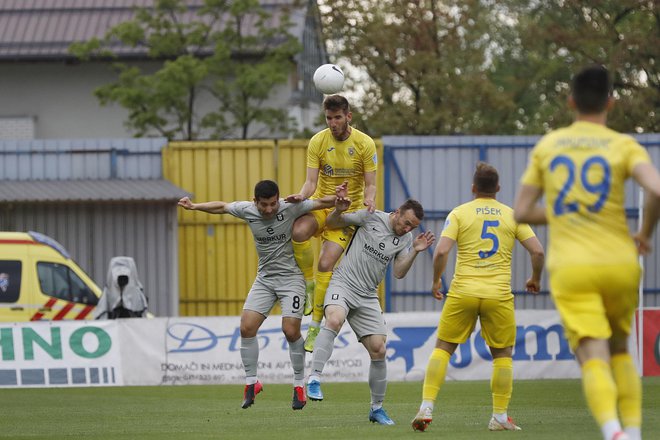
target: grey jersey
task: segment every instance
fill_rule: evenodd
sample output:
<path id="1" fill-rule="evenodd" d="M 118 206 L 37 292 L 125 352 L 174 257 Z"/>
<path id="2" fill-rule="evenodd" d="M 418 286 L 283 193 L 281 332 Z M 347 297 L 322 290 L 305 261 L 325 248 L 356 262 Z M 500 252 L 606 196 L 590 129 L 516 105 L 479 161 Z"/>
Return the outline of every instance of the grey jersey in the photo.
<path id="1" fill-rule="evenodd" d="M 265 277 L 297 274 L 301 272 L 294 258 L 292 243 L 292 230 L 294 219 L 312 210 L 315 203 L 312 199 L 297 203 L 289 203 L 280 198 L 280 204 L 277 214 L 271 219 L 264 219 L 261 215 L 253 202 L 245 201 L 233 202 L 227 205 L 227 213 L 244 220 L 248 223 L 253 235 L 258 255 L 258 274 Z"/>
<path id="2" fill-rule="evenodd" d="M 410 232 L 402 236 L 396 235 L 390 225 L 389 213 L 377 211 L 371 214 L 366 209 L 343 214 L 344 220 L 349 224 L 359 226 L 344 256 L 333 274 L 331 281 L 340 282 L 360 294 L 367 296 L 376 295 L 377 286 L 384 279 L 388 264 L 402 251 L 407 249 L 412 245 L 413 237 Z"/>

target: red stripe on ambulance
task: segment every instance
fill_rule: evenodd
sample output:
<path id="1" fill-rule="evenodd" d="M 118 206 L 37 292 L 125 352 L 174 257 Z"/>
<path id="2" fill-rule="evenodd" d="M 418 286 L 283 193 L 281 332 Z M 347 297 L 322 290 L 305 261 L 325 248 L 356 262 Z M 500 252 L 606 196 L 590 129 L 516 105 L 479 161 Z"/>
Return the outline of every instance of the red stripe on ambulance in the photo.
<path id="1" fill-rule="evenodd" d="M 51 319 L 54 320 L 62 320 L 67 314 L 75 305 L 75 303 L 69 302 Z"/>
<path id="2" fill-rule="evenodd" d="M 52 298 L 44 305 L 44 309 L 50 309 L 57 302 L 57 298 Z M 30 321 L 36 321 L 41 320 L 41 319 L 44 315 L 44 313 L 40 311 L 36 313 L 30 318 Z"/>
<path id="3" fill-rule="evenodd" d="M 87 306 L 73 319 L 78 320 L 83 320 L 94 308 L 94 306 Z"/>

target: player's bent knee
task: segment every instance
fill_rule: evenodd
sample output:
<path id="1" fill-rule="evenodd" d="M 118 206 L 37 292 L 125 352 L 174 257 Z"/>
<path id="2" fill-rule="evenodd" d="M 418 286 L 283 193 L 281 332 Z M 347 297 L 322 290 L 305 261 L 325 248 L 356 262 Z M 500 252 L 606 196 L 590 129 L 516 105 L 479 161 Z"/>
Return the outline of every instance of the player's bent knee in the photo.
<path id="1" fill-rule="evenodd" d="M 614 335 L 609 339 L 610 352 L 612 355 L 615 354 L 628 353 L 628 339 L 627 335 Z"/>
<path id="2" fill-rule="evenodd" d="M 512 357 L 513 348 L 514 347 L 510 346 L 509 347 L 499 348 L 490 347 L 490 350 L 493 358 Z"/>
<path id="3" fill-rule="evenodd" d="M 342 319 L 338 319 L 334 317 L 330 317 L 330 318 L 326 316 L 326 320 L 325 327 L 337 333 L 338 333 L 343 325 L 344 320 Z"/>
<path id="4" fill-rule="evenodd" d="M 293 226 L 292 233 L 292 240 L 296 242 L 301 242 L 306 241 L 312 238 L 317 231 L 318 225 L 316 221 L 313 216 L 308 214 L 300 217 L 295 221 Z"/>
<path id="5" fill-rule="evenodd" d="M 240 328 L 240 333 L 241 337 L 246 338 L 250 338 L 255 337 L 258 331 L 258 327 L 256 327 L 241 325 Z"/>
<path id="6" fill-rule="evenodd" d="M 371 359 L 374 360 L 380 360 L 385 359 L 386 355 L 386 337 L 383 335 L 371 334 L 373 335 L 367 335 L 360 339 L 360 341 L 368 351 Z"/>

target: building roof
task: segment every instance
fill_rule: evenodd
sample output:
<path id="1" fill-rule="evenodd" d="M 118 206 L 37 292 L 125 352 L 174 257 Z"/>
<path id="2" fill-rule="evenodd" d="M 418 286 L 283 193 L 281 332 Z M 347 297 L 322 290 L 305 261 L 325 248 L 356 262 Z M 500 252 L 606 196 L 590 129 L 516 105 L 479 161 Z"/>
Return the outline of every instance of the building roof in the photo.
<path id="1" fill-rule="evenodd" d="M 133 17 L 135 7 L 152 7 L 155 0 L 3 0 L 0 4 L 0 61 L 74 59 L 69 52 L 69 46 L 74 42 L 86 41 L 94 37 L 102 38 L 108 29 Z M 278 20 L 277 12 L 296 3 L 306 5 L 308 1 L 282 0 L 261 0 L 261 4 L 264 9 L 271 12 L 272 20 Z M 294 25 L 289 31 L 295 36 L 301 39 L 305 20 L 305 8 L 294 8 L 290 18 Z M 188 10 L 181 18 L 184 22 L 198 19 L 197 12 L 203 4 L 203 0 L 186 0 Z M 144 48 L 133 48 L 125 46 L 119 46 L 113 50 L 119 57 L 144 57 L 146 52 Z M 249 20 L 245 24 L 248 28 L 251 24 Z"/>
<path id="2" fill-rule="evenodd" d="M 173 202 L 190 194 L 163 179 L 139 180 L 94 180 L 88 179 L 86 180 L 66 180 L 0 181 L 0 202 L 13 202 L 17 203 L 38 202 L 119 202 Z"/>

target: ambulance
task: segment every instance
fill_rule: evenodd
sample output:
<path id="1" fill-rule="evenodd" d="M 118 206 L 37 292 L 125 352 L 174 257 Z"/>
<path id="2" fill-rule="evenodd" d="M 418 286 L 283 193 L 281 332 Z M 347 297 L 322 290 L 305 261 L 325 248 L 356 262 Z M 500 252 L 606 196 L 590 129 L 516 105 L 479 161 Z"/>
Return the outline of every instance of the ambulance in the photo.
<path id="1" fill-rule="evenodd" d="M 65 248 L 55 240 L 43 234 L 31 231 L 26 233 L 18 232 L 0 232 L 0 322 L 17 322 L 47 320 L 77 320 L 92 319 L 94 309 L 102 292 L 86 273 L 73 261 Z"/>

